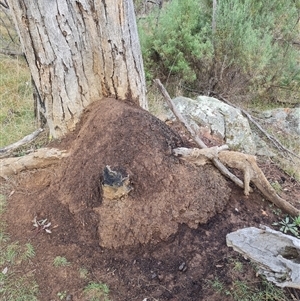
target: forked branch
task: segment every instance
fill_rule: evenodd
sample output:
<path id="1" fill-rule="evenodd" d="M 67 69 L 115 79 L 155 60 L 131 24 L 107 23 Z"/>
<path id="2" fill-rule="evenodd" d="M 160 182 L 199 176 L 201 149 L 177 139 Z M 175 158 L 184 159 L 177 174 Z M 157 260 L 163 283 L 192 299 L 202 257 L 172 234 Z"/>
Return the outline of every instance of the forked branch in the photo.
<path id="1" fill-rule="evenodd" d="M 177 109 L 174 104 L 170 96 L 167 91 L 162 84 L 159 79 L 157 79 L 154 81 L 164 97 L 168 105 L 178 120 L 181 122 L 191 135 L 194 140 L 200 148 L 208 148 L 205 144 L 192 128 L 187 122 L 183 116 Z M 242 188 L 244 188 L 244 185 L 242 181 L 228 170 L 217 158 L 213 158 L 212 161 L 216 168 L 225 176 L 231 180 L 237 185 Z"/>
<path id="2" fill-rule="evenodd" d="M 201 149 L 197 149 L 177 148 L 172 151 L 176 155 L 181 155 L 184 159 L 197 165 L 203 165 L 210 161 L 218 168 L 221 173 L 230 179 L 240 187 L 244 188 L 245 195 L 248 195 L 251 189 L 249 185 L 250 181 L 254 184 L 267 199 L 286 212 L 293 216 L 297 216 L 300 214 L 300 210 L 291 205 L 290 203 L 278 196 L 276 192 L 270 184 L 260 169 L 257 165 L 255 156 L 248 155 L 243 153 L 223 150 L 228 148 L 225 146 L 208 148 L 205 144 L 196 134 L 179 111 L 175 107 L 173 102 L 165 88 L 163 86 L 159 79 L 156 79 L 155 82 L 165 98 L 170 108 L 176 117 L 186 128 L 190 133 L 197 144 Z M 226 167 L 221 162 L 221 161 L 231 168 L 236 168 L 244 172 L 244 183 L 234 175 L 228 171 Z"/>

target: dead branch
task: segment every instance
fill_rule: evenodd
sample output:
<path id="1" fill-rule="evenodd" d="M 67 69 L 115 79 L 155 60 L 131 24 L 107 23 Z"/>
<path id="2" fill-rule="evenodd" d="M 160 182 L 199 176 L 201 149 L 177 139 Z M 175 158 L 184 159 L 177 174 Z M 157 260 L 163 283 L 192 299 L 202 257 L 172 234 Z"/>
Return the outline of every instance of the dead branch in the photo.
<path id="1" fill-rule="evenodd" d="M 193 163 L 196 165 L 201 166 L 211 162 L 212 159 L 217 158 L 218 158 L 218 153 L 223 150 L 227 150 L 228 149 L 228 145 L 223 145 L 219 147 L 218 146 L 207 148 L 202 149 L 194 148 L 189 148 L 181 147 L 173 149 L 173 153 L 175 156 L 179 156 L 183 159 Z"/>
<path id="2" fill-rule="evenodd" d="M 200 148 L 207 148 L 207 147 L 203 141 L 198 137 L 196 133 L 192 128 L 187 122 L 180 112 L 177 110 L 173 102 L 168 93 L 162 84 L 159 79 L 154 80 L 154 81 L 163 95 L 168 105 L 178 120 L 181 122 L 191 135 L 194 140 Z M 231 180 L 237 185 L 242 188 L 244 188 L 244 185 L 242 181 L 228 170 L 217 158 L 213 158 L 212 161 L 215 167 L 225 176 Z"/>
<path id="3" fill-rule="evenodd" d="M 232 154 L 229 161 L 227 159 L 223 162 L 231 167 L 241 169 L 244 173 L 245 182 L 244 183 L 234 175 L 228 171 L 218 158 L 219 151 L 224 150 L 222 147 L 208 148 L 202 140 L 197 136 L 195 132 L 190 126 L 182 115 L 176 108 L 171 98 L 159 79 L 156 79 L 155 82 L 166 100 L 170 108 L 176 117 L 186 128 L 190 133 L 195 141 L 203 150 L 197 149 L 176 148 L 173 151 L 175 155 L 181 155 L 186 160 L 198 165 L 203 165 L 207 163 L 208 159 L 210 159 L 223 175 L 229 178 L 241 188 L 248 188 L 247 193 L 251 190 L 249 186 L 250 179 L 266 198 L 280 208 L 291 215 L 296 216 L 300 214 L 300 211 L 285 200 L 278 196 L 273 188 L 269 183 L 256 163 L 255 157 L 241 153 L 235 152 L 227 152 Z M 237 153 L 239 157 L 235 158 Z M 222 155 L 223 160 L 226 158 Z M 252 178 L 248 178 L 250 174 Z"/>
<path id="4" fill-rule="evenodd" d="M 12 151 L 18 148 L 23 145 L 24 145 L 32 141 L 37 138 L 40 133 L 43 132 L 43 129 L 41 128 L 26 136 L 20 140 L 12 144 L 0 149 L 0 158 L 6 157 L 10 155 Z"/>
<path id="5" fill-rule="evenodd" d="M 46 148 L 41 148 L 36 151 L 24 156 L 20 157 L 14 157 L 10 158 L 0 159 L 0 177 L 6 179 L 10 176 L 22 171 L 35 169 L 42 168 L 58 163 L 61 159 L 68 156 L 68 154 L 66 151 L 53 148 L 52 149 Z"/>
<path id="6" fill-rule="evenodd" d="M 267 137 L 274 145 L 278 150 L 287 152 L 288 153 L 300 159 L 300 156 L 299 156 L 282 145 L 276 138 L 271 135 L 265 130 L 263 129 L 259 123 L 254 120 L 250 113 L 249 113 L 245 110 L 233 104 L 222 96 L 218 97 L 223 101 L 229 105 L 238 109 L 247 117 L 249 121 L 250 121 Z"/>
<path id="7" fill-rule="evenodd" d="M 249 187 L 250 180 L 267 199 L 278 207 L 292 216 L 300 216 L 300 210 L 291 205 L 291 204 L 279 196 L 270 184 L 257 164 L 255 156 L 245 154 L 238 152 L 230 151 L 226 151 L 227 145 L 226 147 L 220 146 L 222 147 L 215 147 L 203 149 L 193 148 L 186 148 L 182 147 L 173 149 L 173 153 L 176 155 L 180 155 L 183 159 L 196 165 L 201 166 L 211 162 L 212 159 L 219 158 L 221 162 L 230 167 L 240 169 L 244 174 L 244 191 L 245 195 L 249 195 L 250 185 Z"/>

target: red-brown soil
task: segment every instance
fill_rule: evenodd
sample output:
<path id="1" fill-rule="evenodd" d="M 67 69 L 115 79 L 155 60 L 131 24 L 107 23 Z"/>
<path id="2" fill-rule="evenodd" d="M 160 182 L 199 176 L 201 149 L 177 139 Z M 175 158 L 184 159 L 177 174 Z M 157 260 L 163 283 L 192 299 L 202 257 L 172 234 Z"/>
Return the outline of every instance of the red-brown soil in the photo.
<path id="1" fill-rule="evenodd" d="M 172 155 L 171 149 L 178 146 L 190 146 L 185 132 L 177 124 L 169 127 L 148 113 L 129 104 L 107 99 L 96 103 L 89 107 L 76 131 L 55 146 L 70 150 L 70 156 L 58 166 L 21 174 L 10 180 L 11 190 L 15 191 L 9 198 L 7 214 L 8 231 L 12 239 L 33 244 L 37 253 L 32 262 L 40 292 L 38 300 L 58 300 L 57 292 L 67 291 L 70 300 L 86 300 L 81 289 L 91 281 L 106 283 L 110 288 L 110 299 L 115 301 L 132 300 L 176 300 L 180 301 L 205 300 L 233 300 L 231 296 L 222 295 L 212 288 L 211 282 L 217 279 L 230 289 L 235 279 L 259 282 L 254 270 L 247 261 L 226 246 L 226 234 L 239 228 L 263 224 L 270 225 L 279 219 L 277 210 L 256 191 L 246 198 L 241 189 L 224 179 L 214 167 L 209 165 L 199 168 L 181 161 Z M 109 202 L 104 201 L 101 184 L 103 169 L 107 165 L 124 170 L 129 176 L 133 189 L 127 197 Z M 271 163 L 260 164 L 270 182 L 278 181 L 282 185 L 284 197 L 299 208 L 299 184 Z M 52 222 L 50 234 L 43 232 L 37 234 L 32 231 L 32 220 L 36 215 L 39 219 L 46 218 Z M 72 264 L 67 267 L 53 267 L 53 259 L 57 256 L 63 256 Z M 238 272 L 234 267 L 237 261 L 244 263 L 244 269 Z M 84 278 L 78 271 L 83 268 L 88 271 Z"/>

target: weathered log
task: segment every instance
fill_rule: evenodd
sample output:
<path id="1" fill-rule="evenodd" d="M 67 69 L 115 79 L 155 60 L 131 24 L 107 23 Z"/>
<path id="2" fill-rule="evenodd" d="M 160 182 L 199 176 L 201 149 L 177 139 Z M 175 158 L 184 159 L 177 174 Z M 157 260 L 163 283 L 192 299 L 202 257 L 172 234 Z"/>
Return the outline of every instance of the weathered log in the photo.
<path id="1" fill-rule="evenodd" d="M 50 148 L 41 148 L 36 151 L 24 156 L 20 157 L 14 157 L 2 159 L 0 161 L 0 177 L 6 179 L 10 176 L 18 173 L 25 170 L 30 170 L 34 169 L 43 168 L 57 163 L 63 158 L 69 155 L 66 151 L 53 148 L 49 149 Z"/>
<path id="2" fill-rule="evenodd" d="M 300 289 L 300 240 L 296 238 L 271 229 L 265 226 L 261 226 L 262 230 L 254 227 L 240 229 L 231 233 L 227 234 L 226 239 L 227 246 L 230 247 L 255 263 L 258 267 L 258 273 L 264 275 L 270 281 L 281 287 L 290 287 Z"/>

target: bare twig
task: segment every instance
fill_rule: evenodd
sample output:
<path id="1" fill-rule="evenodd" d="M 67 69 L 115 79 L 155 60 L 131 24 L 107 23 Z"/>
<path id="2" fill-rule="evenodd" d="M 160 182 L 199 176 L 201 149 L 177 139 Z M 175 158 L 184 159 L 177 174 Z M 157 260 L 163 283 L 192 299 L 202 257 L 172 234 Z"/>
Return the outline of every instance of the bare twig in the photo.
<path id="1" fill-rule="evenodd" d="M 42 127 L 34 132 L 26 136 L 20 140 L 12 144 L 0 149 L 0 158 L 2 157 L 6 157 L 10 155 L 12 151 L 20 147 L 21 146 L 26 144 L 34 140 L 43 130 Z"/>
<path id="2" fill-rule="evenodd" d="M 168 93 L 162 84 L 159 79 L 154 80 L 154 81 L 163 95 L 167 103 L 172 111 L 176 117 L 185 127 L 191 135 L 194 140 L 200 148 L 208 148 L 205 144 L 187 122 L 180 112 L 177 110 L 173 102 Z M 237 185 L 242 188 L 244 188 L 244 185 L 242 181 L 228 170 L 218 159 L 214 158 L 212 161 L 216 168 L 225 176 L 231 180 Z"/>

